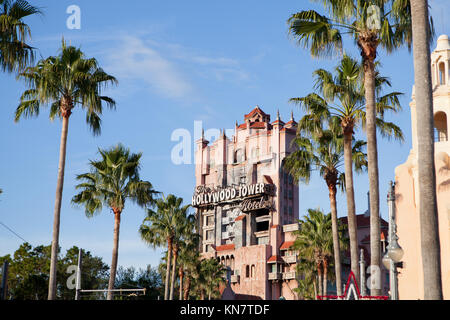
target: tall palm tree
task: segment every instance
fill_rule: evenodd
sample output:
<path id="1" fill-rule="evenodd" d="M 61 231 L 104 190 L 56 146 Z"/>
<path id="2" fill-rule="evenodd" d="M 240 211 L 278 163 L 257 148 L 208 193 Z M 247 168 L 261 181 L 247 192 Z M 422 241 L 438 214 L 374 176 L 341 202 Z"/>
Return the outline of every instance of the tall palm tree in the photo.
<path id="1" fill-rule="evenodd" d="M 173 300 L 174 286 L 176 280 L 177 274 L 176 276 L 178 253 L 180 248 L 186 240 L 190 237 L 193 230 L 195 224 L 195 220 L 194 215 L 188 215 L 188 210 L 191 205 L 186 205 L 181 207 L 175 208 L 177 217 L 176 218 L 176 222 L 173 243 L 173 261 L 171 278 L 170 293 L 169 300 Z"/>
<path id="2" fill-rule="evenodd" d="M 359 63 L 345 54 L 333 73 L 323 69 L 316 70 L 313 74 L 315 81 L 315 92 L 301 98 L 294 98 L 289 101 L 300 105 L 307 113 L 307 121 L 299 124 L 299 129 L 303 126 L 305 130 L 313 132 L 318 129 L 323 121 L 329 122 L 336 117 L 340 125 L 340 131 L 343 136 L 343 145 L 345 169 L 345 178 L 350 242 L 351 268 L 359 282 L 358 251 L 358 242 L 353 180 L 353 167 L 354 157 L 352 143 L 356 129 L 367 127 L 367 117 L 364 109 L 365 95 L 365 89 L 361 76 L 363 69 Z M 388 111 L 397 112 L 401 110 L 399 100 L 400 92 L 392 92 L 382 95 L 384 86 L 392 86 L 388 78 L 380 76 L 376 71 L 375 81 L 378 98 L 376 100 L 377 113 L 376 126 L 383 137 L 393 137 L 403 142 L 403 135 L 401 129 L 393 123 L 384 120 L 384 114 Z M 333 120 L 332 125 L 336 126 Z"/>
<path id="3" fill-rule="evenodd" d="M 31 37 L 31 31 L 29 26 L 24 22 L 24 18 L 37 14 L 41 14 L 41 11 L 24 0 L 10 1 L 12 0 L 0 0 L 0 66 L 3 71 L 12 72 L 16 70 L 21 71 L 30 63 L 34 60 L 34 55 L 33 48 L 26 43 Z"/>
<path id="4" fill-rule="evenodd" d="M 421 121 L 417 125 L 418 147 L 418 169 L 419 191 L 419 211 L 421 230 L 421 243 L 424 285 L 424 298 L 428 300 L 443 300 L 441 273 L 441 264 L 439 234 L 437 210 L 435 164 L 434 158 L 433 121 L 433 100 L 431 83 L 430 56 L 430 37 L 428 9 L 428 4 L 426 0 L 410 0 L 411 6 L 413 46 L 414 62 L 416 111 L 420 116 L 417 121 Z"/>
<path id="5" fill-rule="evenodd" d="M 377 117 L 375 79 L 375 62 L 378 46 L 382 47 L 389 53 L 405 44 L 410 48 L 412 39 L 411 28 L 411 9 L 409 0 L 320 0 L 329 16 L 319 14 L 313 10 L 302 11 L 294 14 L 288 19 L 289 31 L 298 41 L 300 45 L 310 49 L 310 53 L 314 56 L 326 56 L 342 52 L 342 42 L 344 34 L 351 35 L 361 54 L 364 71 L 364 82 L 366 107 L 366 124 L 370 205 L 370 215 L 371 265 L 380 267 L 381 257 L 380 234 L 379 195 L 379 183 L 376 127 Z M 371 295 L 380 295 L 382 288 L 372 288 Z"/>
<path id="6" fill-rule="evenodd" d="M 167 244 L 167 255 L 165 279 L 165 292 L 164 299 L 169 301 L 169 295 L 170 277 L 172 262 L 172 257 L 175 238 L 177 234 L 177 225 L 180 220 L 180 211 L 186 211 L 188 206 L 181 207 L 183 199 L 170 194 L 166 197 L 162 196 L 162 198 L 156 201 L 156 210 L 150 209 L 147 210 L 147 214 L 140 227 L 139 232 L 143 241 L 155 248 Z"/>
<path id="7" fill-rule="evenodd" d="M 299 122 L 299 134 L 305 133 L 313 138 L 311 139 L 298 135 L 293 141 L 296 145 L 296 150 L 287 157 L 285 161 L 285 167 L 294 178 L 296 182 L 300 180 L 308 184 L 312 170 L 319 171 L 328 188 L 330 203 L 333 241 L 333 253 L 334 259 L 336 284 L 338 295 L 342 295 L 341 264 L 338 228 L 336 196 L 338 186 L 344 189 L 345 181 L 345 176 L 341 171 L 344 156 L 342 140 L 342 135 L 340 131 L 339 118 L 329 119 L 330 123 L 330 129 L 326 129 L 322 128 L 323 122 L 317 123 L 310 118 L 315 114 L 306 114 Z M 363 141 L 355 141 L 352 152 L 356 170 L 361 171 L 367 165 L 362 148 L 365 144 Z M 311 131 L 312 126 L 315 128 Z"/>
<path id="8" fill-rule="evenodd" d="M 101 212 L 104 206 L 108 207 L 114 214 L 114 240 L 107 299 L 111 300 L 115 281 L 118 257 L 119 239 L 119 235 L 121 216 L 127 199 L 142 207 L 154 204 L 154 196 L 157 192 L 153 188 L 150 182 L 141 180 L 139 175 L 142 153 L 132 153 L 122 145 L 120 144 L 105 150 L 99 149 L 101 160 L 91 160 L 89 164 L 91 169 L 89 173 L 77 175 L 76 179 L 82 182 L 75 187 L 81 191 L 72 198 L 72 203 L 78 205 L 84 206 L 87 217 L 91 217 L 95 214 Z"/>
<path id="9" fill-rule="evenodd" d="M 57 181 L 54 214 L 51 262 L 48 299 L 53 300 L 56 296 L 56 274 L 57 252 L 59 237 L 60 215 L 63 189 L 69 118 L 76 106 L 83 108 L 86 112 L 86 122 L 95 135 L 101 134 L 101 116 L 104 102 L 109 109 L 115 108 L 115 100 L 101 94 L 103 88 L 110 84 L 116 84 L 117 80 L 112 76 L 104 72 L 98 65 L 96 59 L 92 58 L 87 59 L 81 50 L 71 46 L 67 46 L 63 39 L 59 55 L 40 60 L 36 66 L 26 68 L 18 77 L 24 80 L 28 88 L 21 96 L 20 103 L 15 112 L 15 122 L 19 121 L 23 117 L 29 117 L 38 116 L 43 106 L 50 105 L 50 119 L 54 120 L 56 116 L 62 120 L 62 127 Z"/>

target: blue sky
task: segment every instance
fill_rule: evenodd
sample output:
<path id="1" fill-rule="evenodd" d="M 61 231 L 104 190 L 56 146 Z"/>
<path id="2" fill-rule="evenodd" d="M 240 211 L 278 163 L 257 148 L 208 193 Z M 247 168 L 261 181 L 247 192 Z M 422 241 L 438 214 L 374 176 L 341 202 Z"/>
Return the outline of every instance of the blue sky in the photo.
<path id="1" fill-rule="evenodd" d="M 120 85 L 105 92 L 117 100 L 117 110 L 104 112 L 101 137 L 93 137 L 86 125 L 81 110 L 76 110 L 70 118 L 65 181 L 61 217 L 60 244 L 64 250 L 76 245 L 104 258 L 110 264 L 112 248 L 113 215 L 107 210 L 88 220 L 83 210 L 72 206 L 69 201 L 75 193 L 75 175 L 88 171 L 87 161 L 97 157 L 97 147 L 109 147 L 121 141 L 134 152 L 143 152 L 141 177 L 152 182 L 157 190 L 182 197 L 189 203 L 194 185 L 194 165 L 174 165 L 170 160 L 171 151 L 177 142 L 171 141 L 171 133 L 178 128 L 185 128 L 193 134 L 194 121 L 203 121 L 203 128 L 233 128 L 236 120 L 241 123 L 244 115 L 257 105 L 274 117 L 278 108 L 283 119 L 288 119 L 292 109 L 297 120 L 302 115 L 297 107 L 288 104 L 288 98 L 307 95 L 312 89 L 311 73 L 318 68 L 332 69 L 337 60 L 314 59 L 287 36 L 286 20 L 291 14 L 303 9 L 320 7 L 307 1 L 183 1 L 131 1 L 125 4 L 118 1 L 81 1 L 49 0 L 32 2 L 43 8 L 44 16 L 31 18 L 26 21 L 32 28 L 32 45 L 38 48 L 38 58 L 56 54 L 63 37 L 73 45 L 80 46 L 88 57 L 96 57 L 103 68 L 118 78 Z M 0 143 L 2 151 L 0 162 L 0 187 L 4 191 L 0 198 L 0 222 L 6 224 L 33 245 L 50 244 L 52 230 L 61 123 L 48 121 L 48 110 L 44 110 L 38 118 L 13 123 L 13 114 L 24 86 L 12 75 L 0 74 Z M 387 56 L 381 50 L 379 57 L 382 62 L 382 74 L 391 78 L 393 90 L 405 93 L 401 100 L 403 111 L 391 119 L 401 126 L 406 136 L 404 144 L 379 139 L 380 200 L 382 216 L 386 218 L 387 208 L 385 198 L 389 181 L 394 179 L 394 168 L 406 160 L 411 146 L 411 130 L 409 104 L 413 82 L 412 54 L 405 48 Z M 119 251 L 119 265 L 141 267 L 158 264 L 161 251 L 150 248 L 140 240 L 137 230 L 145 214 L 143 210 L 129 203 L 122 215 Z M 327 190 L 323 181 L 316 176 L 308 186 L 300 185 L 300 215 L 313 206 L 329 210 Z M 430 0 L 437 34 L 449 33 L 449 26 L 443 22 L 450 8 L 447 0 Z M 356 210 L 361 213 L 367 209 L 367 175 L 355 177 Z M 0 225 L 0 255 L 14 252 L 22 241 Z M 66 26 L 66 8 L 73 3 L 81 7 L 81 30 L 69 30 Z M 338 216 L 346 215 L 345 196 L 338 196 Z M 352 42 L 346 41 L 346 52 L 356 58 L 360 57 Z"/>

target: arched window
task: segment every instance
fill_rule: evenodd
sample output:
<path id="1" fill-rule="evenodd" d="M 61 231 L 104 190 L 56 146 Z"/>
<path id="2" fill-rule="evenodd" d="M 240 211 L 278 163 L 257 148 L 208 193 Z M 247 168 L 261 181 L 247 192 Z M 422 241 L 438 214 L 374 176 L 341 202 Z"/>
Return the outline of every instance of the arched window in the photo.
<path id="1" fill-rule="evenodd" d="M 439 65 L 438 76 L 439 74 L 439 84 L 441 85 L 445 85 L 446 83 L 446 79 L 445 64 L 444 62 L 440 62 Z"/>
<path id="2" fill-rule="evenodd" d="M 439 111 L 434 116 L 434 124 L 435 142 L 449 141 L 448 140 L 447 119 L 447 116 L 445 112 Z"/>
<path id="3" fill-rule="evenodd" d="M 237 149 L 235 153 L 235 155 L 234 159 L 235 163 L 239 163 L 244 161 L 245 159 L 244 150 L 242 149 Z"/>

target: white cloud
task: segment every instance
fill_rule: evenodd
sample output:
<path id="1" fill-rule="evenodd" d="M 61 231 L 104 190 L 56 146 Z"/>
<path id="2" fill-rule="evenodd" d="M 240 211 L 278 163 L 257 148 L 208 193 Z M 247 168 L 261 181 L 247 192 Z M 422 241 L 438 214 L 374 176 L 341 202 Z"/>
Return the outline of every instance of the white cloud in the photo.
<path id="1" fill-rule="evenodd" d="M 193 87 L 176 68 L 173 63 L 164 57 L 156 50 L 152 48 L 141 39 L 134 37 L 122 37 L 120 41 L 119 47 L 114 49 L 107 57 L 108 65 L 108 72 L 115 75 L 117 78 L 128 79 L 135 81 L 148 86 L 151 90 L 170 98 L 180 99 L 190 95 L 193 91 Z"/>

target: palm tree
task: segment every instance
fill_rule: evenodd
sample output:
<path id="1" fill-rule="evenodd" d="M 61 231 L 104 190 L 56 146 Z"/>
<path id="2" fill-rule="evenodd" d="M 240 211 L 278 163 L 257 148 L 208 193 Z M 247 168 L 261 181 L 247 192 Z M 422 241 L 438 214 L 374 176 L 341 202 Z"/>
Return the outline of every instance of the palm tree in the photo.
<path id="1" fill-rule="evenodd" d="M 315 70 L 313 75 L 315 79 L 315 89 L 316 93 L 312 93 L 302 98 L 294 98 L 289 101 L 300 105 L 307 113 L 306 120 L 298 125 L 305 131 L 313 132 L 320 128 L 322 121 L 329 122 L 336 117 L 340 126 L 340 132 L 343 136 L 343 145 L 345 169 L 345 181 L 347 200 L 348 224 L 350 240 L 351 268 L 359 282 L 358 251 L 358 242 L 353 180 L 353 165 L 355 158 L 352 145 L 355 131 L 359 127 L 363 128 L 367 126 L 366 115 L 364 108 L 365 99 L 363 82 L 361 78 L 362 66 L 345 54 L 339 64 L 335 69 L 334 75 L 329 71 L 322 69 Z M 385 86 L 392 86 L 388 78 L 382 77 L 376 72 L 375 82 L 378 97 L 376 101 L 377 112 L 376 125 L 383 137 L 393 137 L 403 142 L 403 134 L 399 127 L 392 123 L 384 120 L 384 115 L 387 111 L 398 112 L 401 108 L 398 97 L 402 94 L 398 92 L 392 92 L 382 95 L 382 91 Z M 330 125 L 336 126 L 333 120 Z"/>
<path id="2" fill-rule="evenodd" d="M 380 266 L 381 258 L 380 235 L 378 159 L 376 133 L 377 121 L 375 67 L 378 46 L 382 47 L 389 53 L 406 43 L 409 49 L 411 45 L 411 10 L 409 0 L 322 0 L 322 4 L 328 12 L 328 17 L 313 10 L 302 11 L 294 14 L 288 19 L 289 31 L 298 41 L 300 45 L 309 48 L 312 56 L 327 56 L 342 52 L 342 35 L 347 34 L 353 38 L 361 54 L 364 73 L 365 105 L 367 117 L 366 124 L 368 163 L 368 170 L 370 194 L 370 213 L 371 265 Z M 381 288 L 372 288 L 371 295 L 380 295 Z"/>
<path id="3" fill-rule="evenodd" d="M 298 287 L 293 290 L 298 294 L 300 300 L 305 300 L 314 299 L 318 296 L 317 287 L 317 281 L 318 277 L 317 272 L 316 265 L 314 261 L 306 259 L 300 257 L 299 261 L 296 266 L 297 271 L 299 278 L 297 281 Z"/>
<path id="4" fill-rule="evenodd" d="M 208 296 L 208 300 L 211 300 L 212 297 L 217 295 L 220 284 L 224 282 L 224 278 L 226 269 L 220 262 L 213 258 L 205 259 L 201 260 L 200 268 L 200 272 L 203 278 L 203 286 L 200 291 L 203 291 L 203 289 Z"/>
<path id="5" fill-rule="evenodd" d="M 417 125 L 418 147 L 418 169 L 420 214 L 422 260 L 424 280 L 424 298 L 428 300 L 443 300 L 441 273 L 441 262 L 437 208 L 435 166 L 434 158 L 433 121 L 433 100 L 431 83 L 430 56 L 430 35 L 428 9 L 428 3 L 424 0 L 411 0 L 411 9 L 414 63 L 416 111 L 420 116 L 420 121 Z"/>
<path id="6" fill-rule="evenodd" d="M 31 37 L 31 32 L 30 27 L 22 20 L 26 17 L 37 14 L 41 14 L 41 11 L 24 0 L 10 1 L 12 0 L 0 0 L 0 66 L 3 71 L 12 72 L 16 70 L 21 71 L 30 63 L 34 60 L 34 55 L 33 48 L 26 43 Z"/>
<path id="7" fill-rule="evenodd" d="M 166 197 L 163 196 L 156 201 L 156 210 L 150 209 L 147 210 L 147 215 L 140 227 L 139 232 L 143 240 L 154 248 L 163 246 L 167 242 L 167 257 L 165 283 L 165 292 L 164 299 L 169 300 L 170 273 L 172 264 L 172 257 L 175 238 L 177 235 L 177 225 L 180 221 L 180 212 L 186 211 L 189 206 L 181 206 L 183 199 L 170 194 Z"/>
<path id="8" fill-rule="evenodd" d="M 182 241 L 179 241 L 179 265 L 178 269 L 179 273 L 179 300 L 185 300 L 189 299 L 182 296 L 186 295 L 186 291 L 184 287 L 184 283 L 185 277 L 187 284 L 187 295 L 189 295 L 191 276 L 191 266 L 199 261 L 198 245 L 199 243 L 199 236 L 196 232 L 196 223 L 194 215 L 190 215 L 185 227 L 183 231 Z"/>
<path id="9" fill-rule="evenodd" d="M 195 279 L 196 274 L 198 274 L 198 270 L 200 263 L 200 255 L 196 247 L 192 247 L 189 245 L 185 246 L 182 246 L 180 253 L 180 267 L 182 271 L 182 278 L 180 274 L 180 295 L 180 299 L 187 300 L 189 299 L 192 283 Z M 181 296 L 181 291 L 183 293 Z"/>
<path id="10" fill-rule="evenodd" d="M 122 145 L 119 144 L 106 150 L 98 149 L 102 159 L 89 161 L 91 172 L 77 175 L 76 179 L 82 182 L 75 187 L 81 191 L 72 198 L 72 203 L 78 205 L 84 206 L 86 216 L 91 218 L 94 214 L 102 212 L 103 205 L 107 207 L 114 213 L 114 241 L 107 298 L 108 300 L 112 300 L 112 289 L 114 289 L 118 258 L 119 234 L 121 215 L 125 207 L 126 200 L 128 199 L 141 207 L 145 207 L 154 203 L 154 196 L 157 192 L 153 190 L 151 182 L 141 180 L 139 175 L 142 153 L 132 153 Z"/>
<path id="11" fill-rule="evenodd" d="M 342 295 L 341 264 L 338 230 L 337 207 L 336 203 L 337 185 L 344 189 L 345 181 L 345 175 L 340 171 L 343 161 L 344 152 L 343 151 L 342 136 L 339 124 L 339 118 L 329 119 L 330 123 L 330 129 L 326 130 L 320 126 L 324 123 L 323 122 L 317 123 L 310 118 L 315 114 L 306 114 L 299 122 L 299 133 L 305 133 L 313 138 L 311 139 L 298 135 L 293 141 L 296 145 L 296 150 L 287 157 L 285 161 L 285 167 L 294 178 L 296 182 L 300 180 L 308 184 L 312 170 L 318 170 L 328 187 L 330 203 L 333 240 L 333 247 L 336 284 L 338 295 Z M 362 151 L 362 147 L 366 144 L 362 141 L 355 141 L 352 152 L 356 170 L 361 171 L 366 165 L 365 155 Z M 314 131 L 310 131 L 312 126 L 314 126 Z"/>
<path id="12" fill-rule="evenodd" d="M 195 224 L 195 220 L 194 215 L 188 215 L 188 210 L 191 205 L 186 205 L 181 207 L 175 208 L 177 219 L 175 227 L 174 237 L 173 242 L 173 261 L 171 278 L 170 293 L 169 300 L 173 300 L 174 285 L 177 276 L 176 276 L 178 253 L 180 248 L 186 240 L 190 241 L 189 240 Z M 180 284 L 181 287 L 181 281 Z"/>
<path id="13" fill-rule="evenodd" d="M 327 269 L 323 268 L 326 260 L 332 255 L 333 239 L 331 221 L 331 214 L 326 215 L 318 209 L 308 209 L 308 215 L 304 216 L 300 221 L 301 225 L 300 229 L 294 232 L 296 238 L 294 242 L 293 248 L 298 251 L 299 255 L 304 259 L 314 262 L 318 276 L 318 291 L 319 295 L 326 295 L 327 282 Z"/>
<path id="14" fill-rule="evenodd" d="M 109 108 L 115 108 L 115 101 L 109 97 L 101 95 L 101 90 L 109 84 L 116 84 L 117 80 L 103 71 L 94 58 L 86 59 L 82 51 L 72 46 L 67 46 L 63 40 L 60 55 L 51 57 L 39 61 L 36 66 L 26 68 L 18 77 L 24 80 L 29 88 L 22 94 L 19 105 L 15 114 L 16 123 L 23 117 L 38 116 L 43 106 L 50 105 L 50 119 L 54 120 L 58 116 L 62 121 L 62 127 L 54 214 L 51 262 L 48 299 L 53 300 L 56 296 L 56 275 L 57 251 L 59 239 L 60 211 L 61 207 L 64 177 L 66 152 L 69 118 L 72 112 L 77 105 L 86 110 L 86 122 L 95 134 L 101 134 L 101 116 L 103 103 Z"/>

